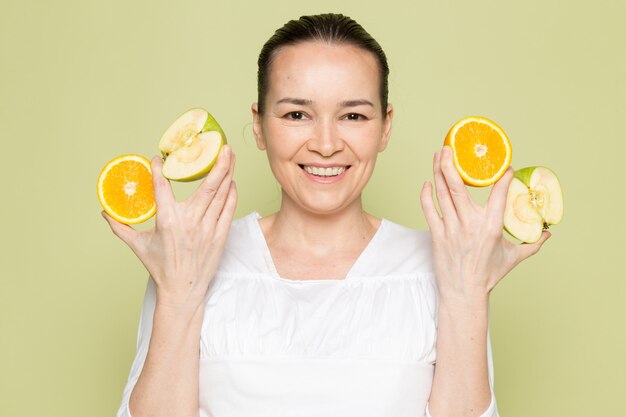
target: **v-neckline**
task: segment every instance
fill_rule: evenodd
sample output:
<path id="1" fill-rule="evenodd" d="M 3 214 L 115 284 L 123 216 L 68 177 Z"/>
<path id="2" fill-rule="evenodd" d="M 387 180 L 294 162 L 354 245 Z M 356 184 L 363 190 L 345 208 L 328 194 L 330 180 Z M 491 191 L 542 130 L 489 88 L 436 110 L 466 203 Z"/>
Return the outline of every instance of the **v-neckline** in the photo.
<path id="1" fill-rule="evenodd" d="M 365 247 L 361 252 L 347 272 L 345 277 L 340 279 L 305 279 L 301 280 L 281 277 L 278 271 L 259 221 L 263 217 L 256 211 L 252 213 L 253 228 L 257 236 L 268 271 L 275 279 L 296 284 L 313 283 L 323 283 L 343 282 L 348 281 L 357 270 L 361 263 L 366 259 L 366 255 L 373 250 L 372 247 L 379 240 L 385 226 L 386 219 L 382 218 L 379 226 Z"/>

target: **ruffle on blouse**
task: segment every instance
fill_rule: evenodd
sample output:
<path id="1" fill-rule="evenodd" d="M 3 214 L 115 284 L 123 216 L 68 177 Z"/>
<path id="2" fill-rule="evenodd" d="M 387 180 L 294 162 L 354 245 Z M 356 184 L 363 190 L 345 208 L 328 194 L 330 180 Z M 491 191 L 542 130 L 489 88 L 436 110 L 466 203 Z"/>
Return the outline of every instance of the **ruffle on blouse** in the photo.
<path id="1" fill-rule="evenodd" d="M 258 213 L 252 213 L 233 224 L 220 268 L 207 294 L 201 342 L 201 358 L 307 357 L 316 358 L 366 358 L 389 359 L 433 364 L 435 357 L 437 291 L 435 277 L 432 271 L 429 233 L 413 231 L 385 220 L 344 280 L 316 280 L 298 281 L 281 278 L 276 272 L 258 222 Z"/>

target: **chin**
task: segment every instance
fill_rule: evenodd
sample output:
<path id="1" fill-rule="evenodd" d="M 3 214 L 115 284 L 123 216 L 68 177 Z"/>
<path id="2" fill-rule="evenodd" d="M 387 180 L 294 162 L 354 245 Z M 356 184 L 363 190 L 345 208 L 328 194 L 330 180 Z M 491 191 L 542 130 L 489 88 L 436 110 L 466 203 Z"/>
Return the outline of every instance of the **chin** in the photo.
<path id="1" fill-rule="evenodd" d="M 308 212 L 318 215 L 330 215 L 338 213 L 352 206 L 356 203 L 360 204 L 360 200 L 358 196 L 348 199 L 344 199 L 336 198 L 339 196 L 333 196 L 333 198 L 324 198 L 324 196 L 320 196 L 320 198 L 309 198 L 305 200 L 297 199 L 293 199 L 293 202 L 302 209 Z"/>

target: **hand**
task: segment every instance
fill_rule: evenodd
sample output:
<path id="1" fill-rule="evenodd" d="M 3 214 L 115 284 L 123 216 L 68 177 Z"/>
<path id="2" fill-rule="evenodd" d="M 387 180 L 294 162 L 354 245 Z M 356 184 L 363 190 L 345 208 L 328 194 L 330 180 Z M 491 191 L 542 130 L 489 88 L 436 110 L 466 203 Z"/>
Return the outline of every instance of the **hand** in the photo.
<path id="1" fill-rule="evenodd" d="M 114 233 L 131 248 L 147 269 L 154 281 L 156 286 L 158 304 L 179 309 L 194 311 L 201 305 L 208 287 L 218 267 L 236 206 L 237 194 L 233 177 L 235 158 L 229 146 L 224 146 L 214 167 L 191 197 L 182 202 L 176 202 L 170 182 L 161 175 L 162 161 L 158 156 L 151 160 L 155 198 L 157 207 L 155 227 L 147 231 L 139 232 L 127 225 L 118 222 L 103 211 L 102 213 Z"/>
<path id="2" fill-rule="evenodd" d="M 506 240 L 503 235 L 503 218 L 508 188 L 513 176 L 513 171 L 510 167 L 505 174 L 493 187 L 485 207 L 476 204 L 471 197 L 452 161 L 452 149 L 446 145 L 442 152 L 435 153 L 433 166 L 436 195 L 441 213 L 441 217 L 435 206 L 430 182 L 425 183 L 420 196 L 425 217 L 432 234 L 434 267 L 437 275 L 440 295 L 445 298 L 488 297 L 490 292 L 502 278 L 520 262 L 537 252 L 541 246 L 550 236 L 550 232 L 543 232 L 540 240 L 533 244 L 514 244 Z"/>

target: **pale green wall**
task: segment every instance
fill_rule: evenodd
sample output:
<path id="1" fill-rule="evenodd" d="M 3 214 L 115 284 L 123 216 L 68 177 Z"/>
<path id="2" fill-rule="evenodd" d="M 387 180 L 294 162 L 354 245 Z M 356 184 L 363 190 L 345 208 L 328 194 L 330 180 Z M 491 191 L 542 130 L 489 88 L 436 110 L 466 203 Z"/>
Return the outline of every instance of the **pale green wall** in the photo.
<path id="1" fill-rule="evenodd" d="M 625 10 L 623 1 L 386 1 L 159 1 L 3 1 L 0 13 L 0 137 L 4 152 L 2 156 L 0 331 L 0 416 L 112 416 L 116 410 L 134 352 L 137 319 L 147 274 L 129 249 L 113 236 L 101 216 L 94 185 L 101 167 L 114 156 L 131 152 L 154 156 L 159 136 L 176 115 L 192 106 L 205 106 L 220 120 L 238 157 L 239 216 L 255 209 L 267 214 L 277 206 L 277 188 L 251 137 L 249 105 L 255 98 L 256 56 L 264 40 L 287 19 L 314 12 L 341 11 L 359 20 L 385 47 L 391 64 L 390 88 L 396 116 L 392 140 L 364 197 L 371 212 L 417 228 L 425 228 L 417 192 L 430 173 L 431 154 L 440 147 L 448 127 L 461 116 L 480 113 L 498 121 L 511 136 L 514 166 L 545 164 L 560 174 L 565 193 L 566 215 L 541 254 L 521 265 L 492 293 L 492 334 L 496 367 L 496 392 L 503 417 L 626 415 L 625 304 L 623 181 L 625 97 Z M 178 197 L 185 197 L 194 186 L 175 186 Z"/>

